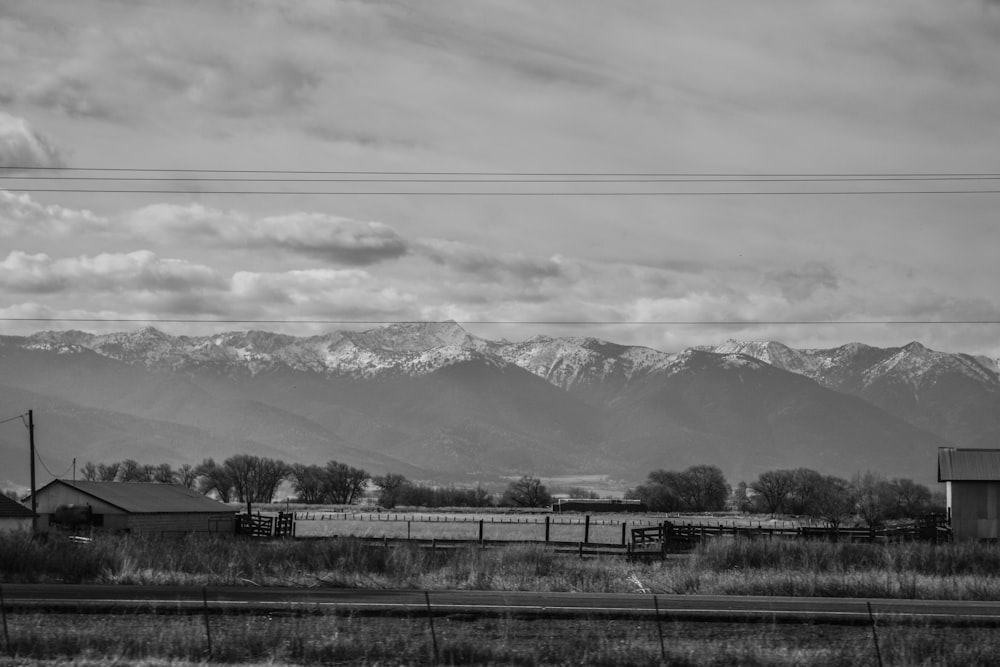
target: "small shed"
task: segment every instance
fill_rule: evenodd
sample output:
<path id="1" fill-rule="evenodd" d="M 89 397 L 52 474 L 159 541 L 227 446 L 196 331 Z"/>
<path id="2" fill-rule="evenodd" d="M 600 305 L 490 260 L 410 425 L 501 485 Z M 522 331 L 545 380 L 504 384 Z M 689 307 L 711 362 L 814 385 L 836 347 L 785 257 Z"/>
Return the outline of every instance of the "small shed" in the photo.
<path id="1" fill-rule="evenodd" d="M 32 527 L 32 520 L 35 516 L 30 509 L 3 494 L 0 494 L 0 532 L 23 530 L 30 530 Z"/>
<path id="2" fill-rule="evenodd" d="M 990 539 L 995 540 L 1000 538 L 1000 449 L 982 449 L 940 448 L 938 454 L 938 481 L 946 483 L 946 502 L 954 540 Z"/>
<path id="3" fill-rule="evenodd" d="M 65 528 L 90 528 L 110 531 L 181 535 L 190 533 L 213 534 L 234 534 L 237 510 L 182 485 L 159 483 L 72 481 L 56 479 L 37 491 L 38 531 L 43 532 Z"/>
<path id="4" fill-rule="evenodd" d="M 639 499 L 587 499 L 559 498 L 552 505 L 552 512 L 580 512 L 611 513 L 647 512 L 647 508 Z"/>

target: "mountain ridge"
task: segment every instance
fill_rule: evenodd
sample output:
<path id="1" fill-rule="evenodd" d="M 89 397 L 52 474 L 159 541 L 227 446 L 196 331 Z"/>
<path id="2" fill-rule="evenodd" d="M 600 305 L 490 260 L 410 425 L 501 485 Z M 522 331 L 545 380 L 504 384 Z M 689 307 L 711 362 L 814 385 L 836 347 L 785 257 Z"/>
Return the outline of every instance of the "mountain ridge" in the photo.
<path id="1" fill-rule="evenodd" d="M 848 475 L 867 461 L 885 471 L 930 480 L 936 446 L 986 441 L 1000 433 L 1000 387 L 996 372 L 980 357 L 934 352 L 915 342 L 898 348 L 878 348 L 855 342 L 827 350 L 797 350 L 776 341 L 732 341 L 673 353 L 590 338 L 537 336 L 520 342 L 494 341 L 473 335 L 454 322 L 396 324 L 365 331 L 337 331 L 305 337 L 262 331 L 232 331 L 200 336 L 172 336 L 154 328 L 106 334 L 71 331 L 0 337 L 0 371 L 26 389 L 88 407 L 117 410 L 139 419 L 167 420 L 187 427 L 212 429 L 227 442 L 268 442 L 268 447 L 313 463 L 339 457 L 371 467 L 460 483 L 519 474 L 604 472 L 639 482 L 649 469 L 699 463 L 716 464 L 738 478 L 752 477 L 762 466 L 831 465 L 826 473 Z M 177 447 L 187 453 L 200 449 L 190 438 Z"/>

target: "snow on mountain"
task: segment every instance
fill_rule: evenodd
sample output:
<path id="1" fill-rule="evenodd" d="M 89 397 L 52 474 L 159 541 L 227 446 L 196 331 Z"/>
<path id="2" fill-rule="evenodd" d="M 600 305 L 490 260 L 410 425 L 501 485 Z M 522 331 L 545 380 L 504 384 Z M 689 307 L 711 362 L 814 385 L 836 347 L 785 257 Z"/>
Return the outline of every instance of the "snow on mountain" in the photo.
<path id="1" fill-rule="evenodd" d="M 164 370 L 211 368 L 221 371 L 253 374 L 283 368 L 332 376 L 367 378 L 398 375 L 422 375 L 458 362 L 475 360 L 497 366 L 513 364 L 566 390 L 605 384 L 620 386 L 648 374 L 676 369 L 684 357 L 644 347 L 622 345 L 587 337 L 554 338 L 540 335 L 522 342 L 492 342 L 470 334 L 452 321 L 435 323 L 402 323 L 360 332 L 342 331 L 304 338 L 260 331 L 230 332 L 201 337 L 171 336 L 150 326 L 138 331 L 96 335 L 78 331 L 37 333 L 23 340 L 26 347 L 51 350 L 66 354 L 88 350 L 126 363 Z M 969 355 L 937 352 L 915 342 L 899 348 L 876 348 L 855 342 L 832 349 L 793 349 L 779 342 L 729 340 L 717 346 L 695 348 L 727 356 L 727 365 L 746 364 L 739 357 L 750 358 L 812 379 L 829 388 L 857 393 L 888 379 L 895 384 L 918 387 L 945 375 L 959 375 L 984 386 L 1000 388 L 997 361 Z"/>
<path id="2" fill-rule="evenodd" d="M 832 349 L 809 349 L 795 350 L 774 341 L 730 341 L 710 349 L 718 353 L 740 353 L 753 357 L 782 369 L 804 375 L 826 386 L 837 389 L 850 388 L 860 390 L 888 377 L 901 384 L 916 386 L 921 383 L 926 383 L 943 374 L 955 373 L 985 385 L 998 385 L 998 369 L 986 359 L 969 355 L 938 352 L 927 348 L 918 342 L 912 342 L 900 348 L 877 348 L 858 343 L 852 343 Z"/>
<path id="3" fill-rule="evenodd" d="M 492 350 L 500 357 L 564 389 L 569 389 L 577 385 L 599 383 L 613 377 L 630 381 L 639 374 L 667 368 L 674 362 L 676 356 L 644 347 L 618 345 L 592 338 L 577 337 L 561 338 L 538 336 L 519 343 L 494 344 Z"/>
<path id="4" fill-rule="evenodd" d="M 356 377 L 372 377 L 395 374 L 423 374 L 462 361 L 480 359 L 495 365 L 500 361 L 488 353 L 489 343 L 469 334 L 454 322 L 438 323 L 405 323 L 362 332 L 340 332 L 304 338 L 259 331 L 229 332 L 203 337 L 171 336 L 150 326 L 139 331 L 97 335 L 80 332 L 43 332 L 29 337 L 27 347 L 67 353 L 86 349 L 122 362 L 156 369 L 179 370 L 209 367 L 253 374 L 281 367 L 299 371 Z"/>
<path id="5" fill-rule="evenodd" d="M 809 376 L 813 375 L 817 369 L 817 360 L 802 352 L 793 349 L 781 343 L 770 341 L 740 341 L 729 339 L 724 343 L 711 349 L 714 353 L 725 354 L 740 354 L 748 356 L 785 370 Z"/>

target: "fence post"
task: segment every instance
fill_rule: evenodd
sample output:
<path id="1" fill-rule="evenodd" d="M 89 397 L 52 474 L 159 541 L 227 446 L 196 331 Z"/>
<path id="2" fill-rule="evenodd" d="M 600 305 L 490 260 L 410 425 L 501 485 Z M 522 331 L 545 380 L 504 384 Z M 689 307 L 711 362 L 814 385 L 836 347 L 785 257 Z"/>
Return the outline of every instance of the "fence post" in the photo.
<path id="1" fill-rule="evenodd" d="M 590 513 L 585 515 L 584 534 L 584 543 L 589 543 L 590 521 L 591 517 Z"/>
<path id="2" fill-rule="evenodd" d="M 661 655 L 661 660 L 664 665 L 668 664 L 666 656 L 662 627 L 657 597 L 654 593 L 653 599 L 654 603 L 654 608 L 657 626 Z"/>
<path id="3" fill-rule="evenodd" d="M 621 546 L 625 546 L 627 542 L 626 540 L 627 522 L 623 521 L 621 524 Z"/>
<path id="4" fill-rule="evenodd" d="M 2 614 L 3 629 L 4 633 L 7 654 L 12 656 L 11 646 L 9 637 L 6 613 L 5 601 L 4 601 L 2 584 L 0 587 L 0 614 Z"/>
<path id="5" fill-rule="evenodd" d="M 484 520 L 480 518 L 479 522 L 478 533 L 478 540 L 481 546 L 483 544 L 484 536 Z"/>
<path id="6" fill-rule="evenodd" d="M 207 654 L 210 660 L 212 656 L 212 645 L 209 620 L 208 616 L 209 612 L 207 597 L 207 588 L 203 585 L 203 613 L 206 636 L 207 644 Z"/>
<path id="7" fill-rule="evenodd" d="M 432 641 L 434 665 L 439 664 L 439 658 L 438 647 L 434 628 L 432 611 L 429 599 L 429 593 L 425 590 L 425 600 L 428 616 L 429 625 Z"/>
<path id="8" fill-rule="evenodd" d="M 547 514 L 545 517 L 545 541 L 547 544 L 550 540 L 550 518 Z"/>
<path id="9" fill-rule="evenodd" d="M 877 660 L 879 667 L 883 667 L 883 663 L 881 655 L 876 628 L 876 621 L 872 609 L 870 601 L 866 601 L 867 607 L 872 626 L 872 631 L 873 637 Z"/>

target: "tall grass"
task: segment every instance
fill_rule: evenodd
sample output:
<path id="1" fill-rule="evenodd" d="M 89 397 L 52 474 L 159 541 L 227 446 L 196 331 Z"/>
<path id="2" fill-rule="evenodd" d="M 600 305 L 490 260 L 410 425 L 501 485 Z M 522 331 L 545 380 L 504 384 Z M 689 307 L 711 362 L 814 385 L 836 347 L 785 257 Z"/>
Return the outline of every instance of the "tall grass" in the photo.
<path id="1" fill-rule="evenodd" d="M 795 541 L 765 541 L 720 539 L 703 542 L 679 567 L 663 568 L 650 574 L 647 586 L 656 591 L 679 593 L 845 597 L 873 597 L 927 599 L 994 600 L 1000 598 L 1000 555 L 994 546 L 975 543 L 936 545 L 916 542 L 884 545 Z"/>
<path id="2" fill-rule="evenodd" d="M 981 600 L 1000 599 L 1000 553 L 993 546 L 970 543 L 939 545 L 912 543 L 883 545 L 815 542 L 718 539 L 706 541 L 688 556 L 662 561 L 630 563 L 620 558 L 584 559 L 559 555 L 541 545 L 430 550 L 411 543 L 391 548 L 353 539 L 260 541 L 192 536 L 178 539 L 138 535 L 97 535 L 91 543 L 79 544 L 62 539 L 36 540 L 25 534 L 0 534 L 0 582 L 68 582 L 216 585 L 269 585 L 449 589 L 787 595 Z"/>
<path id="3" fill-rule="evenodd" d="M 417 665 L 434 663 L 428 624 L 424 618 L 382 618 L 327 615 L 211 616 L 212 649 L 210 654 L 202 619 L 196 616 L 10 614 L 9 619 L 11 642 L 10 664 L 40 663 L 86 665 L 155 664 L 177 665 L 214 663 L 282 665 L 287 664 Z M 440 665 L 581 665 L 614 666 L 662 664 L 656 622 L 591 619 L 542 621 L 507 618 L 474 619 L 440 616 L 434 621 Z M 870 628 L 797 624 L 662 623 L 667 664 L 694 667 L 733 665 L 821 665 L 833 667 L 875 664 Z M 1000 648 L 1000 635 L 992 628 L 895 627 L 881 629 L 880 646 L 885 664 L 959 666 L 993 665 Z"/>

